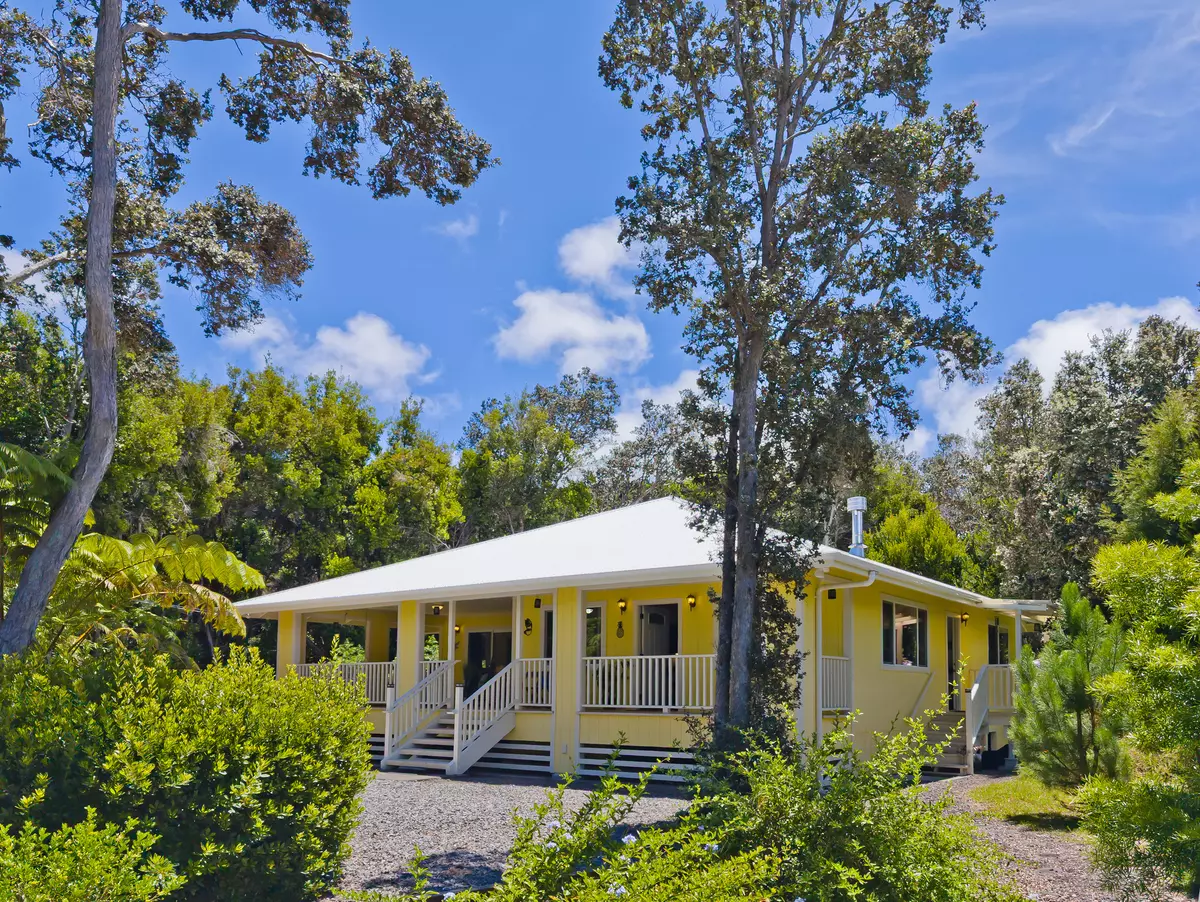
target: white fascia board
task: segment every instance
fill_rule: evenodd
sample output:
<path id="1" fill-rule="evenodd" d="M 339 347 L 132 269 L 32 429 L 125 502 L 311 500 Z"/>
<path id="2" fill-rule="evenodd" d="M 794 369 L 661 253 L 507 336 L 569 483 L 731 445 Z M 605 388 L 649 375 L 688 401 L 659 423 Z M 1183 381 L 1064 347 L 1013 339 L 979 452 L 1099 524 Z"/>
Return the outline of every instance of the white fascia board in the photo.
<path id="1" fill-rule="evenodd" d="M 321 598 L 298 601 L 276 601 L 268 597 L 239 602 L 236 606 L 243 616 L 254 616 L 281 611 L 305 611 L 312 610 L 331 611 L 367 607 L 384 607 L 404 601 L 442 602 L 530 594 L 569 586 L 582 589 L 617 588 L 632 588 L 719 580 L 721 571 L 719 563 L 676 567 L 553 577 L 534 580 L 523 580 L 389 592 L 348 597 Z"/>
<path id="2" fill-rule="evenodd" d="M 881 580 L 933 595 L 986 609 L 1039 612 L 1049 611 L 1054 602 L 1038 600 L 1017 600 L 995 599 L 930 578 L 837 549 L 822 546 L 820 552 L 820 562 L 827 566 L 832 565 L 861 574 L 865 577 L 871 570 L 877 571 Z"/>

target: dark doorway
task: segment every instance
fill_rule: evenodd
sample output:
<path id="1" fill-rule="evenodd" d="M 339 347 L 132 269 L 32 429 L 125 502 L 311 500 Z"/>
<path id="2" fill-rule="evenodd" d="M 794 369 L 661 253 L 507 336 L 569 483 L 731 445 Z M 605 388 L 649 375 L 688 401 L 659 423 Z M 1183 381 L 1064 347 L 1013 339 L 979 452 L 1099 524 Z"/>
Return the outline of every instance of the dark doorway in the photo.
<path id="1" fill-rule="evenodd" d="M 640 610 L 640 646 L 639 653 L 643 655 L 670 655 L 679 653 L 679 608 L 676 603 L 641 605 Z"/>

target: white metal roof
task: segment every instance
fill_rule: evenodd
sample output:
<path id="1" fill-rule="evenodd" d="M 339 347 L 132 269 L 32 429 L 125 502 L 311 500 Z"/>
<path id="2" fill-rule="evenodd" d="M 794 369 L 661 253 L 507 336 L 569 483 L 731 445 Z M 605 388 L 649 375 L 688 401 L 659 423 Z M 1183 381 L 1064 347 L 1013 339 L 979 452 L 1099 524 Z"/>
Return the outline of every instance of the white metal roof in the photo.
<path id="1" fill-rule="evenodd" d="M 566 586 L 585 588 L 714 581 L 720 578 L 719 543 L 690 527 L 688 508 L 680 499 L 664 498 L 605 512 L 269 594 L 238 603 L 242 615 L 253 616 L 285 610 L 332 610 L 379 605 L 406 600 L 444 600 L 526 594 Z M 820 546 L 821 565 L 864 575 L 874 569 L 880 580 L 970 604 L 987 607 L 1046 606 L 1041 602 L 999 601 L 827 546 Z"/>

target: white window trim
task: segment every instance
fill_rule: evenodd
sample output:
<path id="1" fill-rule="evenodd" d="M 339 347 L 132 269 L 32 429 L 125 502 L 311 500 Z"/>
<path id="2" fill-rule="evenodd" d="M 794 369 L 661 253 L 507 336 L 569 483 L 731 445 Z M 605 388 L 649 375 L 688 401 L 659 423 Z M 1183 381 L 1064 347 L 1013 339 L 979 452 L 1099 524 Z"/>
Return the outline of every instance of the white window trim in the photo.
<path id="1" fill-rule="evenodd" d="M 888 595 L 881 595 L 879 605 L 880 620 L 879 633 L 880 640 L 879 653 L 879 661 L 882 668 L 890 671 L 928 673 L 932 671 L 933 660 L 930 636 L 931 611 L 928 605 L 899 597 Z M 902 605 L 926 612 L 926 631 L 925 640 L 927 664 L 923 666 L 915 665 L 891 664 L 883 662 L 883 654 L 884 650 L 882 632 L 883 619 L 882 606 L 884 602 Z"/>
<path id="2" fill-rule="evenodd" d="M 583 629 L 582 640 L 583 657 L 587 659 L 587 616 L 586 611 L 588 607 L 598 608 L 600 612 L 600 652 L 598 657 L 605 657 L 607 646 L 607 603 L 603 601 L 589 601 L 585 598 L 582 603 L 584 615 L 581 619 Z"/>

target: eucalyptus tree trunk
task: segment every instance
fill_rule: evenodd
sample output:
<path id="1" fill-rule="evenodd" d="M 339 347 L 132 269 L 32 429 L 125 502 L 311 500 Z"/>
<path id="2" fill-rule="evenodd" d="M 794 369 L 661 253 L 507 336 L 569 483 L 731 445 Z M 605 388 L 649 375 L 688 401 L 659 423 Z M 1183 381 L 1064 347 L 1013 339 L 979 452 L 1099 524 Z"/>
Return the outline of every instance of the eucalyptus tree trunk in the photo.
<path id="1" fill-rule="evenodd" d="M 115 133 L 122 66 L 122 0 L 101 0 L 98 19 L 93 82 L 91 187 L 86 227 L 85 284 L 87 323 L 83 347 L 90 391 L 90 403 L 80 457 L 67 493 L 54 510 L 47 527 L 24 566 L 11 604 L 0 630 L 0 655 L 24 651 L 33 641 L 35 633 L 60 570 L 82 530 L 87 513 L 111 461 L 114 452 L 117 421 L 116 325 L 113 305 L 112 242 L 117 176 L 117 159 Z"/>
<path id="2" fill-rule="evenodd" d="M 752 331 L 741 344 L 732 410 L 738 421 L 737 522 L 730 670 L 730 725 L 744 728 L 750 721 L 752 662 L 755 633 L 755 608 L 757 596 L 758 558 L 757 543 L 758 465 L 757 404 L 759 379 L 764 349 L 762 338 Z"/>
<path id="3" fill-rule="evenodd" d="M 719 731 L 728 724 L 730 716 L 730 673 L 733 631 L 733 616 L 735 585 L 735 568 L 737 517 L 737 500 L 735 488 L 738 470 L 738 417 L 734 411 L 730 417 L 725 459 L 724 487 L 725 491 L 725 505 L 723 515 L 722 574 L 721 598 L 718 610 L 718 636 L 717 640 L 714 712 L 715 724 Z"/>

